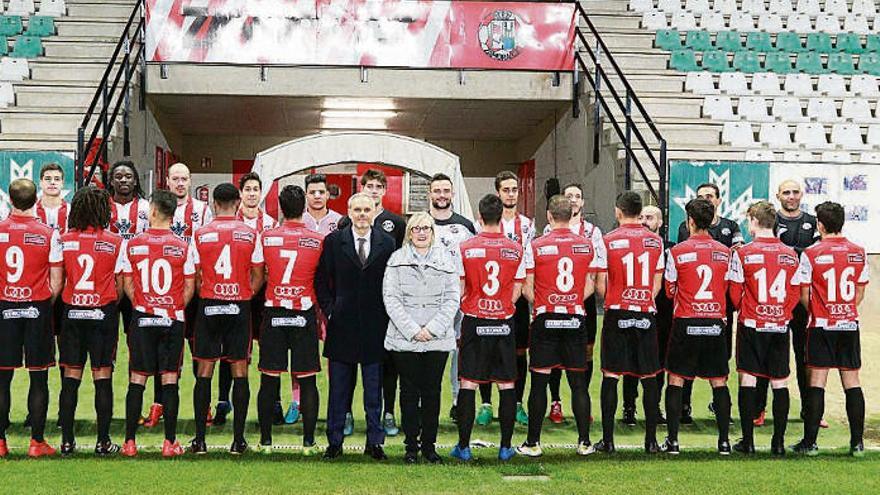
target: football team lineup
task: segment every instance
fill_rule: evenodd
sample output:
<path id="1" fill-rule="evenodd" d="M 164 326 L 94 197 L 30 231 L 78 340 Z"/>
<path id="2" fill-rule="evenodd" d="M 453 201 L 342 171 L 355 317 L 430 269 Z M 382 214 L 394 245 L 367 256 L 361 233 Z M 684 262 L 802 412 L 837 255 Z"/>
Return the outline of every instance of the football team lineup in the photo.
<path id="1" fill-rule="evenodd" d="M 547 200 L 545 230 L 538 236 L 535 221 L 518 213 L 520 179 L 510 171 L 497 174 L 494 193 L 480 199 L 476 224 L 452 211 L 453 181 L 442 173 L 430 178 L 428 211 L 403 219 L 381 207 L 387 181 L 381 170 L 365 171 L 344 215 L 328 210 L 326 177 L 317 173 L 279 192 L 279 221 L 260 210 L 262 180 L 254 173 L 213 188 L 209 204 L 190 197 L 190 171 L 183 163 L 168 169 L 169 190 L 157 190 L 145 199 L 134 163 L 123 160 L 111 166 L 107 190 L 90 186 L 78 190 L 69 204 L 59 197 L 64 171 L 54 163 L 40 170 L 40 190 L 27 178 L 10 182 L 10 215 L 0 223 L 2 336 L 0 363 L 0 456 L 14 456 L 21 433 L 10 421 L 10 411 L 27 411 L 28 457 L 71 456 L 79 451 L 76 433 L 95 429 L 95 455 L 135 457 L 144 452 L 137 436 L 162 425 L 161 457 L 208 454 L 209 430 L 232 422 L 231 454 L 273 453 L 273 426 L 301 422 L 301 455 L 332 461 L 344 454 L 343 441 L 354 431 L 355 385 L 361 380 L 366 427 L 363 454 L 384 462 L 387 437 L 403 434 L 405 463 L 471 462 L 489 445 L 500 462 L 564 450 L 586 457 L 617 453 L 616 424 L 645 426 L 641 439 L 626 431 L 622 450 L 672 457 L 686 449 L 704 387 L 693 382 L 707 380 L 716 454 L 749 456 L 767 448 L 773 456 L 819 455 L 820 432 L 832 421 L 848 429 L 847 453 L 865 456 L 866 404 L 860 376 L 862 355 L 877 351 L 878 341 L 859 328 L 870 271 L 865 249 L 844 237 L 845 212 L 836 202 L 818 204 L 814 216 L 800 210 L 800 185 L 794 180 L 779 184 L 779 208 L 764 200 L 748 205 L 748 243 L 736 223 L 717 215 L 718 186 L 699 185 L 674 244 L 662 238 L 663 213 L 633 192 L 622 192 L 615 201 L 616 228 L 604 233 L 582 217 L 583 189 L 572 183 Z M 86 365 L 91 369 L 95 420 L 75 420 Z M 256 422 L 260 442 L 250 446 L 248 416 L 254 367 L 257 371 Z M 496 421 L 492 388 L 497 388 L 499 442 L 474 439 L 474 425 L 484 428 Z M 45 439 L 50 405 L 58 400 L 59 448 Z M 194 436 L 185 448 L 178 437 L 181 411 L 192 415 Z M 124 389 L 124 428 L 113 427 L 115 393 Z M 441 425 L 441 405 L 449 404 L 456 440 Z M 566 395 L 575 428 L 560 434 Z M 27 390 L 11 386 L 16 368 L 27 369 Z M 843 390 L 825 385 L 835 369 Z M 512 441 L 518 424 L 526 430 L 522 443 Z M 324 420 L 325 443 L 316 437 L 320 415 Z M 153 401 L 142 418 L 148 383 Z M 739 375 L 735 394 L 727 387 L 732 375 Z M 282 376 L 291 376 L 290 390 L 281 390 Z M 772 436 L 755 433 L 767 421 Z M 789 381 L 797 386 L 798 403 L 789 392 Z M 216 374 L 218 402 L 211 405 Z M 116 444 L 110 435 L 121 433 L 125 442 Z M 636 420 L 639 393 L 643 423 Z M 732 442 L 733 423 L 742 437 Z M 281 403 L 290 393 L 286 414 Z"/>

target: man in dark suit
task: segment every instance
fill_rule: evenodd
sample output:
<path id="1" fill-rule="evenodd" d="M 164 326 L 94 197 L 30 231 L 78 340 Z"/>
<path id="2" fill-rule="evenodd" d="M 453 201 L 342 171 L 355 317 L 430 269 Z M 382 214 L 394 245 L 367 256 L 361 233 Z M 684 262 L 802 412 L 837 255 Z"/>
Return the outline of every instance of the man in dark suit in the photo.
<path id="1" fill-rule="evenodd" d="M 380 418 L 382 403 L 382 363 L 384 356 L 384 340 L 388 322 L 382 296 L 382 284 L 387 261 L 396 248 L 394 239 L 383 231 L 372 227 L 375 203 L 368 195 L 358 193 L 348 200 L 348 214 L 351 224 L 328 235 L 325 240 L 315 280 L 315 288 L 319 304 L 328 321 L 323 355 L 329 359 L 329 393 L 327 427 L 328 447 L 324 455 L 325 460 L 341 456 L 345 417 L 352 399 L 352 384 L 360 364 L 363 387 L 363 399 L 367 425 L 367 438 L 364 454 L 379 460 L 387 459 L 382 447 L 385 435 Z"/>

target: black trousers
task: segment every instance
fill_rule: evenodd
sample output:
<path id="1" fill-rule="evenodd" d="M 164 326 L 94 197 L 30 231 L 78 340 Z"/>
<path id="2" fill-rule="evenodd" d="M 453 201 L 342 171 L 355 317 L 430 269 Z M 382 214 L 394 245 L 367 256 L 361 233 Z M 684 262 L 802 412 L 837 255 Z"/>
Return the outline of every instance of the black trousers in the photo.
<path id="1" fill-rule="evenodd" d="M 433 351 L 430 352 L 391 352 L 392 359 L 399 373 L 400 381 L 400 403 L 402 427 L 405 435 L 405 444 L 407 452 L 433 452 L 438 432 L 442 382 L 449 352 Z"/>

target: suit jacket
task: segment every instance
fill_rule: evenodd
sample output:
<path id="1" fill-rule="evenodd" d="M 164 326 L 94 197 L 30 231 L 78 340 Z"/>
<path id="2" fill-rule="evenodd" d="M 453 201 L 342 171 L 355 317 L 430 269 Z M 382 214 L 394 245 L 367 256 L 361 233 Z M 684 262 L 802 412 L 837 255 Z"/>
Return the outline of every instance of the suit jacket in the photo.
<path id="1" fill-rule="evenodd" d="M 319 305 L 328 319 L 323 355 L 329 359 L 350 363 L 369 364 L 379 362 L 384 358 L 384 341 L 389 319 L 384 306 L 382 287 L 385 269 L 389 258 L 396 248 L 394 239 L 380 229 L 371 228 L 370 251 L 366 264 L 362 267 L 355 248 L 351 226 L 330 233 L 325 239 L 315 281 L 315 287 Z"/>

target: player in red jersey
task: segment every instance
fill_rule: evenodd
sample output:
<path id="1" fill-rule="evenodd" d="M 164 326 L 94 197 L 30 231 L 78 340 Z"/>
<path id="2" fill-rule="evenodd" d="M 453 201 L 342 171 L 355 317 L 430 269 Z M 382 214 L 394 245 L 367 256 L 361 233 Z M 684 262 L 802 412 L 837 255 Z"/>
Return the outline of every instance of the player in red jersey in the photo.
<path id="1" fill-rule="evenodd" d="M 303 424 L 303 455 L 317 455 L 314 438 L 319 403 L 316 376 L 320 370 L 314 282 L 323 244 L 323 235 L 308 229 L 302 220 L 306 199 L 302 187 L 289 185 L 279 193 L 279 204 L 285 219 L 281 226 L 265 231 L 261 239 L 267 277 L 265 311 L 260 339 L 260 358 L 261 384 L 258 396 L 258 412 L 261 435 L 260 448 L 265 453 L 271 452 L 272 442 L 273 410 L 278 399 L 280 375 L 289 370 L 299 383 Z"/>
<path id="2" fill-rule="evenodd" d="M 70 205 L 63 199 L 64 173 L 62 167 L 56 163 L 45 163 L 40 170 L 40 184 L 41 194 L 36 204 L 35 213 L 40 222 L 53 228 L 61 234 L 67 231 L 67 227 Z"/>
<path id="3" fill-rule="evenodd" d="M 630 191 L 618 196 L 615 207 L 615 216 L 620 227 L 603 236 L 607 263 L 597 280 L 597 290 L 604 299 L 605 316 L 603 321 L 601 354 L 603 379 L 601 389 L 603 439 L 594 446 L 597 451 L 614 453 L 614 427 L 618 382 L 621 376 L 631 376 L 641 380 L 644 389 L 643 402 L 646 418 L 645 451 L 650 454 L 660 452 L 656 441 L 657 407 L 657 392 L 656 376 L 661 370 L 658 349 L 658 331 L 655 298 L 662 288 L 664 259 L 662 238 L 643 227 L 641 223 L 642 200 L 638 194 Z"/>
<path id="4" fill-rule="evenodd" d="M 68 232 L 61 236 L 66 284 L 62 293 L 61 331 L 58 340 L 63 378 L 59 401 L 59 418 L 62 430 L 61 455 L 73 454 L 75 450 L 74 424 L 78 392 L 87 358 L 90 359 L 95 391 L 95 408 L 97 420 L 97 440 L 94 451 L 96 455 L 105 456 L 119 452 L 119 445 L 112 443 L 109 432 L 113 403 L 112 375 L 118 339 L 119 317 L 117 303 L 123 288 L 122 280 L 123 238 L 105 229 L 111 218 L 111 208 L 108 192 L 89 186 L 78 190 L 72 199 Z"/>
<path id="5" fill-rule="evenodd" d="M 464 461 L 472 459 L 469 446 L 475 411 L 475 393 L 480 383 L 497 383 L 500 399 L 499 415 L 501 426 L 501 443 L 498 458 L 505 461 L 516 455 L 511 443 L 515 420 L 516 404 L 514 384 L 517 377 L 516 356 L 516 336 L 514 325 L 515 302 L 520 296 L 525 274 L 523 250 L 521 245 L 505 237 L 500 226 L 503 205 L 501 199 L 494 195 L 486 195 L 479 203 L 481 234 L 460 243 L 459 270 L 463 285 L 461 309 L 464 314 L 459 345 L 459 376 L 461 381 L 458 402 L 458 418 L 459 441 L 450 455 Z"/>
<path id="6" fill-rule="evenodd" d="M 247 374 L 251 348 L 251 299 L 255 290 L 263 284 L 263 260 L 257 232 L 236 217 L 240 202 L 240 193 L 232 183 L 221 183 L 213 189 L 214 219 L 195 233 L 193 242 L 200 297 L 192 345 L 193 357 L 198 363 L 197 376 L 193 396 L 196 430 L 190 449 L 194 454 L 207 454 L 207 447 L 205 439 L 208 414 L 211 400 L 211 384 L 215 364 L 219 359 L 229 364 L 233 383 L 232 406 L 235 413 L 232 443 L 229 452 L 239 456 L 248 449 L 244 433 L 250 395 Z"/>
<path id="7" fill-rule="evenodd" d="M 810 318 L 807 330 L 805 360 L 810 372 L 803 440 L 793 447 L 796 452 L 814 456 L 819 452 L 816 443 L 821 418 L 824 412 L 824 391 L 830 368 L 838 369 L 845 395 L 847 416 L 850 429 L 850 453 L 855 456 L 864 456 L 863 438 L 865 414 L 864 394 L 860 386 L 859 371 L 861 365 L 860 330 L 858 306 L 862 303 L 869 278 L 869 272 L 865 250 L 847 239 L 842 233 L 845 211 L 839 203 L 825 202 L 815 208 L 821 241 L 805 249 L 801 256 L 798 274 L 801 285 L 801 303 L 808 308 Z"/>
<path id="8" fill-rule="evenodd" d="M 183 455 L 184 451 L 176 439 L 177 416 L 179 405 L 178 381 L 183 351 L 185 307 L 192 298 L 195 285 L 194 249 L 187 242 L 175 236 L 170 229 L 178 202 L 172 193 L 162 190 L 153 191 L 150 204 L 150 228 L 128 241 L 123 264 L 125 292 L 134 305 L 131 327 L 128 335 L 130 380 L 126 401 L 126 441 L 121 452 L 125 456 L 137 456 L 136 435 L 143 400 L 144 386 L 148 376 L 161 376 L 165 433 L 162 455 L 168 457 Z"/>
<path id="9" fill-rule="evenodd" d="M 541 456 L 540 436 L 547 407 L 547 388 L 552 369 L 564 369 L 571 389 L 572 405 L 578 431 L 577 454 L 588 455 L 593 452 L 589 436 L 590 399 L 584 375 L 587 362 L 586 347 L 588 343 L 587 332 L 583 322 L 585 312 L 583 301 L 594 291 L 595 273 L 602 265 L 590 240 L 571 232 L 568 225 L 572 212 L 570 200 L 561 195 L 555 195 L 548 200 L 547 218 L 553 229 L 547 234 L 531 242 L 526 252 L 527 275 L 523 293 L 534 308 L 534 319 L 530 333 L 531 385 L 528 407 L 529 431 L 527 441 L 517 448 L 517 452 L 532 457 Z"/>
<path id="10" fill-rule="evenodd" d="M 800 294 L 797 276 L 797 254 L 793 249 L 783 244 L 774 234 L 776 210 L 768 201 L 760 201 L 749 206 L 747 213 L 749 234 L 755 239 L 732 254 L 730 273 L 730 298 L 735 308 L 739 311 L 736 352 L 737 368 L 740 374 L 740 384 L 738 398 L 743 438 L 733 446 L 735 451 L 747 454 L 755 453 L 753 434 L 754 420 L 758 415 L 756 391 L 757 377 L 763 377 L 771 381 L 774 397 L 774 430 L 771 447 L 773 455 L 785 455 L 784 438 L 789 407 L 789 398 L 786 380 L 789 374 L 789 339 L 788 324 Z"/>
<path id="11" fill-rule="evenodd" d="M 708 380 L 712 386 L 718 432 L 718 450 L 721 455 L 729 455 L 731 450 L 728 437 L 731 403 L 726 381 L 729 370 L 728 366 L 725 316 L 730 257 L 730 248 L 712 239 L 708 234 L 716 209 L 708 200 L 693 199 L 686 206 L 688 228 L 691 235 L 687 240 L 669 249 L 666 264 L 666 289 L 674 304 L 674 321 L 667 350 L 666 369 L 668 376 L 666 404 L 668 436 L 662 447 L 663 452 L 679 454 L 678 431 L 682 405 L 682 387 L 686 379 L 703 378 Z"/>
<path id="12" fill-rule="evenodd" d="M 5 432 L 9 425 L 9 413 L 11 404 L 10 387 L 14 369 L 22 367 L 22 354 L 30 377 L 30 386 L 28 396 L 28 411 L 31 422 L 31 439 L 28 455 L 35 458 L 57 452 L 45 442 L 44 434 L 48 402 L 48 368 L 55 365 L 55 353 L 52 329 L 52 300 L 61 289 L 63 270 L 60 237 L 57 231 L 39 222 L 35 217 L 33 209 L 37 199 L 35 183 L 28 179 L 15 179 L 10 184 L 8 193 L 12 206 L 11 215 L 0 223 L 0 272 L 6 275 L 0 277 L 0 311 L 2 326 L 0 333 L 0 458 L 8 454 Z"/>

